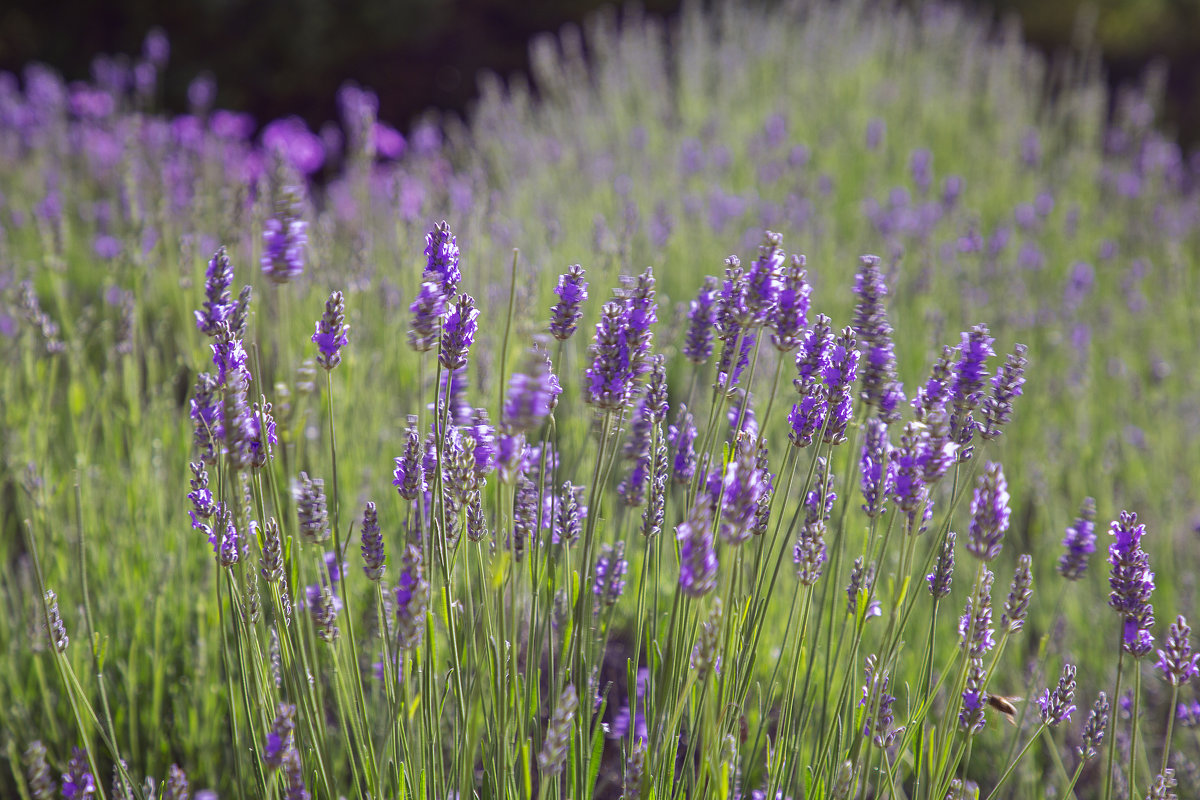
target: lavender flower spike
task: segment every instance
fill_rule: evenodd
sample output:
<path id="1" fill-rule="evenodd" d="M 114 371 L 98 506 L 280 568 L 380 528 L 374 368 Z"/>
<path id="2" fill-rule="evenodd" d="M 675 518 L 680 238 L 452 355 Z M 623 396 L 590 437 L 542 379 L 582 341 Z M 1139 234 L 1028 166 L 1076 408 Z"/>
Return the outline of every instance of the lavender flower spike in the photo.
<path id="1" fill-rule="evenodd" d="M 294 747 L 294 720 L 296 708 L 293 704 L 280 703 L 262 754 L 263 761 L 269 770 L 276 770 L 283 766 L 285 755 L 289 748 Z"/>
<path id="2" fill-rule="evenodd" d="M 560 276 L 554 292 L 560 299 L 552 308 L 552 316 L 549 328 L 552 335 L 561 342 L 569 339 L 576 331 L 578 322 L 582 315 L 581 304 L 588 299 L 588 282 L 584 279 L 585 271 L 580 265 L 576 264 L 568 268 L 568 271 Z"/>
<path id="3" fill-rule="evenodd" d="M 1194 653 L 1190 641 L 1190 629 L 1185 618 L 1181 614 L 1169 628 L 1164 650 L 1157 650 L 1159 659 L 1156 665 L 1163 675 L 1164 679 L 1174 686 L 1186 685 L 1200 673 L 1200 654 Z"/>
<path id="4" fill-rule="evenodd" d="M 1145 525 L 1138 525 L 1136 513 L 1123 511 L 1118 520 L 1112 523 L 1111 530 L 1115 540 L 1109 549 L 1109 559 L 1111 564 L 1109 605 L 1121 615 L 1124 621 L 1122 648 L 1138 659 L 1152 650 L 1153 639 L 1148 631 L 1154 625 L 1153 608 L 1149 601 L 1154 585 L 1154 574 L 1149 568 L 1148 555 L 1140 548 L 1140 541 L 1145 532 Z"/>
<path id="5" fill-rule="evenodd" d="M 980 435 L 986 440 L 998 438 L 1011 418 L 1013 410 L 1013 401 L 1022 394 L 1022 388 L 1025 382 L 1024 372 L 1027 361 L 1025 357 L 1028 348 L 1022 344 L 1016 344 L 1013 353 L 1009 355 L 1004 365 L 992 380 L 992 393 L 983 401 L 983 418 Z"/>
<path id="6" fill-rule="evenodd" d="M 1085 723 L 1081 738 L 1081 745 L 1075 749 L 1081 759 L 1085 761 L 1097 757 L 1104 739 L 1110 714 L 1110 706 L 1107 695 L 1100 691 Z"/>
<path id="7" fill-rule="evenodd" d="M 1043 723 L 1048 726 L 1055 727 L 1070 720 L 1072 714 L 1076 708 L 1073 702 L 1076 685 L 1076 666 L 1068 664 L 1064 666 L 1058 685 L 1054 690 L 1046 689 L 1037 701 Z"/>
<path id="8" fill-rule="evenodd" d="M 1010 514 L 1007 484 L 1000 463 L 989 462 L 983 475 L 979 477 L 971 505 L 972 520 L 968 533 L 966 548 L 968 552 L 985 562 L 991 561 L 999 554 L 1003 537 L 1009 526 Z"/>
<path id="9" fill-rule="evenodd" d="M 588 381 L 586 398 L 588 402 L 604 410 L 614 410 L 626 406 L 631 389 L 631 373 L 630 350 L 625 334 L 628 318 L 628 311 L 624 303 L 613 301 L 603 305 L 600 321 L 596 324 L 596 335 L 591 351 L 593 358 L 592 365 L 585 371 Z"/>
<path id="10" fill-rule="evenodd" d="M 928 574 L 926 578 L 931 595 L 936 599 L 941 599 L 947 596 L 951 589 L 954 566 L 954 549 L 956 541 L 956 533 L 948 530 L 946 538 L 937 560 L 933 573 Z"/>
<path id="11" fill-rule="evenodd" d="M 1094 518 L 1096 513 L 1095 502 L 1092 497 L 1087 497 L 1083 502 L 1078 516 L 1072 525 L 1067 528 L 1062 544 L 1066 551 L 1059 559 L 1057 569 L 1060 575 L 1066 579 L 1074 581 L 1082 578 L 1086 570 L 1089 557 L 1095 550 Z"/>
<path id="12" fill-rule="evenodd" d="M 194 312 L 198 329 L 207 335 L 214 337 L 221 323 L 228 321 L 234 310 L 235 304 L 229 291 L 233 281 L 233 268 L 223 245 L 215 253 L 210 261 L 206 272 L 205 293 L 206 298 L 202 310 Z"/>
<path id="13" fill-rule="evenodd" d="M 460 250 L 446 221 L 441 221 L 426 236 L 426 246 L 424 253 L 428 259 L 424 279 L 433 281 L 443 297 L 454 297 L 462 277 L 460 269 Z"/>
<path id="14" fill-rule="evenodd" d="M 1021 630 L 1028 615 L 1029 604 L 1033 594 L 1032 583 L 1032 557 L 1026 553 L 1019 557 L 1010 592 L 1006 601 L 1005 610 L 1001 618 L 1000 627 L 1009 633 L 1015 633 Z"/>
<path id="15" fill-rule="evenodd" d="M 345 323 L 345 306 L 342 292 L 334 291 L 329 296 L 322 319 L 317 322 L 312 341 L 319 346 L 317 361 L 327 371 L 331 370 L 341 363 L 340 349 L 349 344 L 347 334 L 350 328 Z"/>
<path id="16" fill-rule="evenodd" d="M 694 505 L 686 520 L 676 528 L 677 538 L 680 543 L 680 589 L 687 595 L 694 598 L 701 597 L 716 588 L 718 562 L 713 543 L 708 502 L 698 501 Z"/>
<path id="17" fill-rule="evenodd" d="M 364 572 L 369 580 L 378 581 L 382 578 L 386 568 L 386 557 L 382 532 L 379 525 L 376 507 L 373 502 L 368 502 L 364 510 L 360 534 L 361 550 L 364 562 Z"/>
<path id="18" fill-rule="evenodd" d="M 307 243 L 306 223 L 300 216 L 300 190 L 294 187 L 286 187 L 275 217 L 268 218 L 264 225 L 261 267 L 264 275 L 275 284 L 282 284 L 302 275 L 305 266 L 304 249 Z"/>
<path id="19" fill-rule="evenodd" d="M 538 763 L 544 778 L 559 775 L 563 771 L 568 750 L 573 719 L 578 708 L 578 696 L 573 685 L 568 684 L 561 693 L 549 722 L 546 735 L 541 749 L 538 755 Z"/>
<path id="20" fill-rule="evenodd" d="M 880 266 L 879 256 L 864 255 L 859 258 L 859 270 L 856 276 L 854 290 L 859 299 L 856 309 L 853 329 L 862 345 L 865 361 L 862 372 L 862 398 L 867 405 L 882 407 L 885 389 L 895 381 L 896 371 L 892 328 L 887 316 L 885 301 L 888 291 Z"/>
<path id="21" fill-rule="evenodd" d="M 784 273 L 782 285 L 770 323 L 772 330 L 771 339 L 774 346 L 782 352 L 790 352 L 798 347 L 805 329 L 811 300 L 811 287 L 808 283 L 805 267 L 805 257 L 801 255 L 793 255 L 791 265 Z"/>
<path id="22" fill-rule="evenodd" d="M 410 307 L 410 311 L 413 315 L 412 327 L 409 331 L 408 336 L 410 347 L 417 352 L 428 352 L 438 340 L 438 331 L 445 313 L 446 298 L 436 282 L 427 280 L 422 283 L 417 295 Z"/>
<path id="23" fill-rule="evenodd" d="M 696 298 L 691 301 L 688 312 L 688 326 L 682 353 L 690 361 L 695 364 L 705 363 L 713 352 L 714 328 L 719 310 L 719 284 L 716 278 L 710 276 L 706 278 Z"/>
<path id="24" fill-rule="evenodd" d="M 449 314 L 442 329 L 441 342 L 439 353 L 439 361 L 445 369 L 456 370 L 466 366 L 468 352 L 474 341 L 477 332 L 479 312 L 472 297 L 466 294 L 459 294 L 455 302 L 453 309 Z"/>

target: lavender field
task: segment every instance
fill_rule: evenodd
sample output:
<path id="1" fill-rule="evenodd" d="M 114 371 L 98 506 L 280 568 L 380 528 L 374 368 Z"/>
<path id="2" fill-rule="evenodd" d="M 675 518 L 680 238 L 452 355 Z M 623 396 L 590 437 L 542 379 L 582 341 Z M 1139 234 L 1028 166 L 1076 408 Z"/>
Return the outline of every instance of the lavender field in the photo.
<path id="1" fill-rule="evenodd" d="M 213 106 L 214 86 L 198 76 L 186 116 L 156 110 L 170 41 L 155 32 L 139 54 L 97 60 L 90 83 L 67 83 L 44 66 L 0 77 L 0 531 L 0 797 L 43 798 L 1008 798 L 1187 798 L 1200 796 L 1200 702 L 1191 632 L 1200 548 L 1200 312 L 1200 162 L 1156 126 L 1162 75 L 1109 96 L 1090 44 L 1048 60 L 1024 46 L 1017 29 L 983 25 L 952 5 L 905 9 L 799 0 L 784 8 L 691 6 L 670 26 L 627 8 L 534 41 L 532 78 L 481 76 L 481 99 L 466 122 L 434 115 L 403 133 L 381 123 L 369 87 L 343 86 L 340 119 L 314 131 L 296 118 L 263 122 Z"/>

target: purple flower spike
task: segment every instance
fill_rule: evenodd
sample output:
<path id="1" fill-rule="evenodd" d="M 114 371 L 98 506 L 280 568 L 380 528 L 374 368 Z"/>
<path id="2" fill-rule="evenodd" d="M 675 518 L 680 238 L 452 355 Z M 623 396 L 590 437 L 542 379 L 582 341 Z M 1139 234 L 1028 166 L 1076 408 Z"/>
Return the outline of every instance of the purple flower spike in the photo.
<path id="1" fill-rule="evenodd" d="M 961 446 L 959 457 L 962 462 L 970 459 L 973 448 L 968 447 L 977 425 L 971 413 L 980 405 L 987 376 L 986 362 L 994 353 L 992 345 L 994 340 L 985 325 L 976 325 L 968 334 L 963 332 L 951 395 L 953 410 L 951 417 L 951 427 L 953 440 Z"/>
<path id="2" fill-rule="evenodd" d="M 262 753 L 264 763 L 270 771 L 278 769 L 284 764 L 284 757 L 289 748 L 294 747 L 294 721 L 296 706 L 280 702 L 277 709 L 277 715 L 267 736 L 267 741 Z"/>
<path id="3" fill-rule="evenodd" d="M 979 477 L 971 505 L 972 521 L 969 529 L 966 547 L 968 552 L 985 562 L 991 561 L 1000 553 L 1003 538 L 1009 527 L 1010 514 L 1007 484 L 1000 463 L 989 462 L 986 466 L 985 474 Z"/>
<path id="4" fill-rule="evenodd" d="M 445 313 L 446 297 L 435 281 L 427 280 L 422 283 L 416 297 L 410 307 L 410 311 L 413 315 L 412 327 L 408 334 L 409 344 L 416 352 L 428 352 L 438 340 L 438 331 Z"/>
<path id="5" fill-rule="evenodd" d="M 560 299 L 552 308 L 552 315 L 549 332 L 557 339 L 563 341 L 571 337 L 576 330 L 578 322 L 582 315 L 581 305 L 588 297 L 588 282 L 584 279 L 585 271 L 581 266 L 577 264 L 569 267 L 568 271 L 560 276 L 554 292 Z"/>
<path id="6" fill-rule="evenodd" d="M 981 658 L 972 658 L 969 665 L 967 676 L 967 684 L 962 697 L 962 706 L 959 716 L 960 727 L 970 735 L 978 734 L 986 724 L 985 709 L 987 694 L 983 688 L 986 681 L 986 671 Z"/>
<path id="7" fill-rule="evenodd" d="M 233 281 L 233 268 L 223 245 L 215 253 L 210 261 L 206 273 L 204 310 L 194 312 L 198 330 L 209 336 L 215 336 L 221 324 L 228 321 L 236 306 L 229 291 Z"/>
<path id="8" fill-rule="evenodd" d="M 790 428 L 789 439 L 794 446 L 805 447 L 811 445 L 824 424 L 828 403 L 823 387 L 815 382 L 808 385 L 804 396 L 799 404 L 794 404 L 788 418 Z"/>
<path id="9" fill-rule="evenodd" d="M 67 772 L 63 773 L 61 789 L 64 800 L 83 800 L 94 797 L 96 792 L 95 780 L 89 768 L 86 752 L 77 746 L 73 751 L 72 757 L 67 766 Z"/>
<path id="10" fill-rule="evenodd" d="M 808 283 L 804 255 L 793 255 L 790 267 L 784 272 L 782 287 L 778 294 L 777 305 L 771 319 L 772 342 L 776 348 L 782 352 L 790 352 L 799 346 L 807 321 L 811 300 L 811 287 Z"/>
<path id="11" fill-rule="evenodd" d="M 468 354 L 477 333 L 479 312 L 472 297 L 466 294 L 459 294 L 456 299 L 452 310 L 447 317 L 442 330 L 439 354 L 439 361 L 445 369 L 456 370 L 466 366 Z"/>
<path id="12" fill-rule="evenodd" d="M 970 658 L 981 658 L 995 646 L 994 633 L 992 626 L 992 613 L 991 592 L 994 581 L 994 574 L 985 569 L 979 587 L 978 595 L 967 599 L 964 612 L 959 621 L 958 630 L 960 638 L 960 648 L 966 651 Z"/>
<path id="13" fill-rule="evenodd" d="M 350 328 L 345 323 L 345 307 L 342 291 L 333 291 L 327 301 L 322 319 L 317 322 L 312 341 L 319 346 L 317 361 L 327 371 L 331 370 L 341 363 L 340 349 L 349 344 L 347 334 Z"/>
<path id="14" fill-rule="evenodd" d="M 891 490 L 893 477 L 889 455 L 890 446 L 887 440 L 887 427 L 880 419 L 874 418 L 866 422 L 866 436 L 863 446 L 860 464 L 861 486 L 864 499 L 863 510 L 869 517 L 873 518 L 886 513 L 885 501 Z"/>
<path id="15" fill-rule="evenodd" d="M 376 507 L 373 502 L 367 502 L 362 519 L 360 536 L 361 544 L 361 551 L 364 563 L 364 572 L 370 581 L 380 581 L 386 569 L 386 558 L 383 535 L 379 525 Z"/>
<path id="16" fill-rule="evenodd" d="M 950 593 L 954 567 L 954 551 L 956 540 L 956 535 L 954 531 L 948 531 L 945 541 L 939 553 L 934 572 L 927 575 L 926 579 L 931 595 L 937 600 L 944 598 Z"/>
<path id="17" fill-rule="evenodd" d="M 885 301 L 888 291 L 880 266 L 879 256 L 863 255 L 860 259 L 854 289 L 859 301 L 856 307 L 853 328 L 861 345 L 865 358 L 862 374 L 861 397 L 868 406 L 882 407 L 885 390 L 895 382 L 896 370 L 892 329 L 887 316 Z"/>
<path id="18" fill-rule="evenodd" d="M 459 264 L 460 254 L 456 241 L 446 222 L 442 220 L 426 236 L 426 246 L 424 253 L 428 259 L 425 274 L 425 280 L 433 280 L 442 297 L 454 297 L 462 277 Z"/>
<path id="19" fill-rule="evenodd" d="M 680 543 L 680 588 L 687 596 L 695 598 L 701 597 L 716 589 L 718 563 L 713 541 L 708 503 L 696 502 L 686 520 L 677 527 L 677 538 Z"/>
<path id="20" fill-rule="evenodd" d="M 828 365 L 834 342 L 830 318 L 822 314 L 818 314 L 811 329 L 802 337 L 795 358 L 797 374 L 794 384 L 798 391 L 804 394 L 806 385 L 819 380 Z"/>
<path id="21" fill-rule="evenodd" d="M 305 266 L 304 251 L 307 241 L 307 224 L 300 216 L 300 191 L 294 187 L 288 187 L 284 192 L 284 197 L 276 216 L 267 219 L 264 225 L 263 242 L 263 253 L 261 257 L 261 267 L 264 275 L 273 282 L 279 284 L 286 283 L 302 274 Z"/>
<path id="22" fill-rule="evenodd" d="M 1022 388 L 1025 382 L 1024 372 L 1027 361 L 1025 354 L 1027 350 L 1026 345 L 1016 344 L 1013 353 L 1009 355 L 1004 365 L 992 380 L 992 393 L 983 401 L 983 418 L 981 428 L 981 436 L 986 440 L 998 438 L 1011 418 L 1013 410 L 1013 401 L 1022 394 Z"/>
<path id="23" fill-rule="evenodd" d="M 420 643 L 425 627 L 425 617 L 429 599 L 429 584 L 425 578 L 420 547 L 409 543 L 401 559 L 401 572 L 395 590 L 395 609 L 397 628 L 397 645 L 402 650 L 410 650 Z"/>
<path id="24" fill-rule="evenodd" d="M 719 286 L 716 278 L 708 277 L 695 299 L 691 301 L 688 313 L 688 327 L 682 352 L 685 357 L 694 364 L 701 364 L 708 360 L 713 352 L 713 330 L 720 310 L 718 296 Z"/>
<path id="25" fill-rule="evenodd" d="M 550 413 L 555 396 L 550 362 L 542 350 L 530 350 L 529 373 L 513 373 L 501 417 L 501 426 L 509 432 L 528 432 L 538 430 Z"/>
<path id="26" fill-rule="evenodd" d="M 1194 653 L 1190 641 L 1190 629 L 1185 618 L 1181 615 L 1170 625 L 1165 644 L 1165 649 L 1157 651 L 1159 659 L 1156 665 L 1168 682 L 1175 686 L 1185 685 L 1194 679 L 1200 672 L 1200 654 Z"/>
<path id="27" fill-rule="evenodd" d="M 1085 573 L 1090 555 L 1095 551 L 1094 519 L 1096 511 L 1094 499 L 1087 497 L 1083 502 L 1079 515 L 1071 526 L 1067 528 L 1062 544 L 1066 552 L 1059 559 L 1057 568 L 1060 575 L 1072 581 L 1081 579 Z"/>
<path id="28" fill-rule="evenodd" d="M 650 326 L 657 322 L 656 282 L 651 267 L 646 267 L 645 271 L 637 279 L 627 279 L 623 281 L 626 285 L 622 293 L 627 295 L 627 322 L 624 335 L 628 346 L 629 354 L 630 371 L 633 378 L 639 377 L 650 369 L 649 363 L 652 334 Z"/>
<path id="29" fill-rule="evenodd" d="M 1154 574 L 1149 568 L 1148 555 L 1141 548 L 1140 541 L 1145 532 L 1145 526 L 1138 524 L 1136 513 L 1123 511 L 1118 520 L 1112 523 L 1111 532 L 1115 539 L 1108 549 L 1111 568 L 1109 605 L 1123 617 L 1123 635 L 1122 648 L 1136 658 L 1141 658 L 1151 651 L 1154 641 L 1148 630 L 1154 625 L 1153 608 L 1149 601 L 1154 587 Z"/>
<path id="30" fill-rule="evenodd" d="M 851 417 L 853 402 L 852 388 L 857 378 L 860 353 L 857 347 L 857 342 L 851 327 L 843 328 L 830 353 L 829 363 L 823 372 L 823 379 L 827 389 L 829 409 L 823 437 L 824 442 L 830 444 L 840 444 L 846 440 L 845 433 Z"/>
<path id="31" fill-rule="evenodd" d="M 766 323 L 774 317 L 782 284 L 783 272 L 786 255 L 782 249 L 782 234 L 766 230 L 763 242 L 759 247 L 758 258 L 752 262 L 746 278 L 749 317 L 748 324 L 758 326 Z"/>
<path id="32" fill-rule="evenodd" d="M 600 606 L 609 607 L 613 606 L 623 593 L 625 586 L 625 575 L 629 566 L 624 556 L 624 543 L 619 541 L 614 545 L 603 546 L 597 559 L 594 571 L 594 594 Z"/>
<path id="33" fill-rule="evenodd" d="M 1068 664 L 1064 668 L 1057 687 L 1053 691 L 1047 688 L 1036 701 L 1039 707 L 1043 724 L 1052 727 L 1056 727 L 1064 722 L 1068 722 L 1076 708 L 1073 702 L 1076 685 L 1076 666 Z"/>
<path id="34" fill-rule="evenodd" d="M 676 417 L 676 421 L 668 427 L 667 440 L 673 451 L 672 473 L 674 482 L 687 485 L 695 477 L 696 461 L 695 441 L 698 436 L 693 416 L 685 404 L 680 404 Z"/>
<path id="35" fill-rule="evenodd" d="M 625 406 L 629 399 L 631 375 L 630 349 L 625 336 L 628 314 L 626 305 L 616 300 L 605 304 L 601 311 L 601 318 L 596 327 L 596 335 L 591 351 L 593 358 L 592 364 L 587 370 L 587 402 L 605 410 L 615 410 Z"/>
<path id="36" fill-rule="evenodd" d="M 719 531 L 722 539 L 732 545 L 741 544 L 750 538 L 758 502 L 766 488 L 762 475 L 757 467 L 753 437 L 741 436 L 737 444 L 737 455 L 726 465 L 722 485 L 723 495 Z"/>

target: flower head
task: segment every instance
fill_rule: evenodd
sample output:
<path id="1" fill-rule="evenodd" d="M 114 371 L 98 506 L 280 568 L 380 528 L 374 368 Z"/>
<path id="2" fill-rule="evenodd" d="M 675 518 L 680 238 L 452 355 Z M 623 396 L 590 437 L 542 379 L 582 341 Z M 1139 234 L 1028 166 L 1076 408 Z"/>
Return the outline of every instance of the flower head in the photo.
<path id="1" fill-rule="evenodd" d="M 1123 511 L 1118 520 L 1112 523 L 1111 530 L 1115 540 L 1109 547 L 1109 559 L 1111 567 L 1109 605 L 1123 617 L 1123 649 L 1138 659 L 1152 650 L 1153 639 L 1149 632 L 1154 623 L 1153 608 L 1149 601 L 1154 587 L 1154 574 L 1149 568 L 1148 555 L 1141 549 L 1140 542 L 1146 527 L 1137 523 L 1137 513 Z"/>
<path id="2" fill-rule="evenodd" d="M 460 252 L 455 238 L 445 221 L 440 221 L 426 236 L 426 247 L 423 254 L 427 257 L 427 265 L 425 271 L 425 280 L 433 280 L 442 297 L 454 297 L 462 277 L 459 264 L 460 260 Z"/>
<path id="3" fill-rule="evenodd" d="M 1004 535 L 1008 530 L 1010 518 L 1009 495 L 1002 467 L 999 463 L 989 462 L 986 466 L 985 473 L 979 477 L 971 504 L 972 521 L 969 528 L 966 548 L 968 552 L 985 562 L 993 560 L 1000 552 Z"/>
<path id="4" fill-rule="evenodd" d="M 1185 618 L 1181 615 L 1170 625 L 1165 644 L 1165 649 L 1157 651 L 1159 659 L 1156 665 L 1165 679 L 1174 686 L 1186 685 L 1200 673 L 1200 654 L 1194 653 L 1190 641 L 1190 629 Z"/>
<path id="5" fill-rule="evenodd" d="M 466 366 L 468 353 L 477 333 L 479 312 L 472 297 L 466 294 L 460 294 L 456 298 L 452 309 L 448 315 L 442 328 L 439 361 L 445 369 L 456 370 Z"/>
<path id="6" fill-rule="evenodd" d="M 694 598 L 700 597 L 715 589 L 718 567 L 718 562 L 713 542 L 709 504 L 705 502 L 696 502 L 688 516 L 676 529 L 677 537 L 680 544 L 680 589 L 687 595 Z"/>
<path id="7" fill-rule="evenodd" d="M 206 272 L 205 291 L 205 299 L 203 309 L 194 312 L 198 329 L 207 335 L 214 336 L 220 324 L 228 321 L 234 310 L 235 305 L 230 292 L 233 279 L 233 268 L 223 245 L 215 253 L 210 261 Z"/>
<path id="8" fill-rule="evenodd" d="M 578 322 L 582 315 L 581 305 L 588 297 L 588 283 L 584 278 L 585 270 L 577 264 L 569 267 L 568 271 L 560 276 L 554 292 L 560 299 L 552 308 L 550 331 L 555 338 L 561 341 L 568 339 L 576 331 Z"/>
<path id="9" fill-rule="evenodd" d="M 1094 500 L 1089 496 L 1083 502 L 1078 516 L 1072 525 L 1066 529 L 1066 534 L 1062 542 L 1065 552 L 1059 559 L 1057 567 L 1059 574 L 1068 580 L 1079 580 L 1085 573 L 1090 555 L 1095 551 L 1094 519 L 1096 511 Z"/>
<path id="10" fill-rule="evenodd" d="M 326 302 L 325 311 L 320 321 L 316 322 L 316 330 L 311 340 L 319 347 L 317 362 L 327 370 L 331 370 L 341 362 L 340 350 L 349 344 L 347 334 L 350 328 L 345 323 L 345 306 L 342 291 L 333 291 Z"/>
<path id="11" fill-rule="evenodd" d="M 1073 702 L 1076 685 L 1076 666 L 1068 664 L 1064 666 L 1062 675 L 1057 686 L 1054 690 L 1046 689 L 1036 701 L 1039 707 L 1043 723 L 1048 726 L 1055 727 L 1069 720 L 1076 707 Z"/>
<path id="12" fill-rule="evenodd" d="M 687 315 L 688 325 L 682 352 L 685 357 L 694 364 L 701 364 L 711 357 L 713 350 L 713 330 L 719 310 L 719 285 L 716 278 L 707 277 L 696 298 L 691 301 Z"/>

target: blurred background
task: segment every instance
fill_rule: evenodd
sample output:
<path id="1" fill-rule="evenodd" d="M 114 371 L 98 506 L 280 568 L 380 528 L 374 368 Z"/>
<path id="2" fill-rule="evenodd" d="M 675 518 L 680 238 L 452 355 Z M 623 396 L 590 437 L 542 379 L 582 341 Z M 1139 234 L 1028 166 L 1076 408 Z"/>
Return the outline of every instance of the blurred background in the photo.
<path id="1" fill-rule="evenodd" d="M 29 61 L 50 64 L 69 80 L 88 78 L 93 58 L 102 54 L 139 56 L 146 32 L 157 26 L 167 33 L 171 49 L 162 100 L 168 110 L 185 111 L 188 84 L 198 73 L 209 72 L 218 82 L 217 106 L 251 113 L 260 124 L 273 118 L 297 113 L 314 128 L 336 116 L 335 89 L 351 79 L 378 92 L 381 119 L 403 130 L 427 108 L 466 113 L 475 94 L 477 73 L 484 68 L 506 75 L 526 69 L 529 37 L 581 19 L 607 3 L 601 0 L 176 0 L 167 3 L 151 0 L 8 0 L 0 6 L 0 70 L 19 72 Z M 1188 147 L 1200 142 L 1200 0 L 963 0 L 996 21 L 1018 18 L 1028 40 L 1049 54 L 1061 50 L 1082 32 L 1100 44 L 1110 84 L 1118 85 L 1139 77 L 1152 62 L 1167 67 L 1167 130 Z M 645 0 L 643 6 L 648 13 L 667 17 L 678 12 L 679 0 Z"/>

